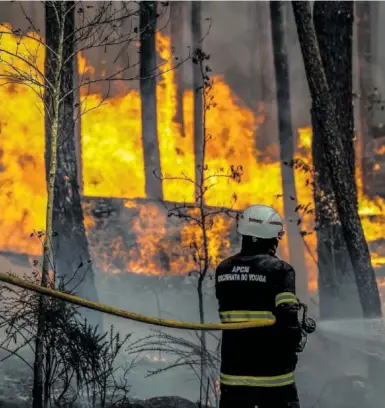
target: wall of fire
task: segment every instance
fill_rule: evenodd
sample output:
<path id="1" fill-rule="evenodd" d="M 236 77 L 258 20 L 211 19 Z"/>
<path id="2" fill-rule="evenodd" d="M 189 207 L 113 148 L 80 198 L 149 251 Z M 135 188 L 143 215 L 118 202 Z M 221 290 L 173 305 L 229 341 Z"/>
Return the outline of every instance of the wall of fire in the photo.
<path id="1" fill-rule="evenodd" d="M 136 81 L 127 85 L 118 84 L 104 105 L 81 118 L 81 166 L 87 230 L 97 265 L 103 270 L 114 273 L 125 271 L 154 274 L 165 273 L 180 274 L 194 270 L 187 245 L 196 232 L 193 228 L 168 219 L 162 206 L 145 200 L 142 150 L 140 128 L 140 100 Z M 256 201 L 271 205 L 282 211 L 280 168 L 277 146 L 273 67 L 267 3 L 227 2 L 225 7 L 219 2 L 204 2 L 203 20 L 211 16 L 212 25 L 205 43 L 216 79 L 214 89 L 217 107 L 208 119 L 208 129 L 214 136 L 214 143 L 208 149 L 208 163 L 215 168 L 241 164 L 246 169 L 241 185 L 220 184 L 208 199 L 210 205 L 222 205 L 231 201 L 234 194 L 238 196 L 237 209 Z M 0 195 L 0 207 L 2 211 L 0 247 L 3 251 L 20 252 L 36 256 L 40 253 L 40 247 L 29 240 L 29 233 L 35 229 L 44 228 L 44 213 L 45 191 L 43 161 L 44 142 L 42 120 L 35 111 L 28 115 L 28 95 L 20 93 L 20 100 L 17 89 L 12 96 L 16 106 L 2 106 L 2 179 L 13 183 L 12 196 Z M 171 72 L 158 80 L 158 126 L 162 170 L 167 170 L 172 175 L 183 171 L 192 172 L 194 167 L 192 122 L 191 65 L 187 64 L 183 70 L 185 91 L 184 100 L 185 131 L 182 135 L 173 121 L 175 108 L 174 91 L 175 79 Z M 297 130 L 297 155 L 311 165 L 310 149 L 311 136 L 308 93 L 293 21 L 289 13 L 288 37 L 293 113 L 293 123 Z M 366 235 L 372 246 L 373 261 L 378 268 L 385 263 L 385 250 L 380 243 L 384 235 L 384 224 L 381 217 L 385 210 L 384 200 L 360 194 L 360 207 Z M 234 223 L 220 219 L 213 233 L 211 248 L 214 264 L 229 252 L 234 242 Z M 116 68 L 105 55 L 85 55 L 87 68 L 96 75 Z M 164 186 L 164 201 L 180 202 L 193 196 L 188 187 L 170 183 Z M 14 25 L 26 25 L 25 21 L 17 11 L 18 3 L 2 2 L 0 8 L 2 19 Z M 312 193 L 307 184 L 308 176 L 297 170 L 296 178 L 299 201 L 305 204 L 312 201 Z M 40 3 L 24 2 L 25 11 L 43 28 L 43 10 Z M 164 36 L 158 38 L 158 54 L 171 53 L 169 29 L 165 24 Z M 316 289 L 316 268 L 311 254 L 306 253 L 307 263 L 310 273 L 309 288 Z M 87 103 L 98 103 L 104 90 L 95 88 Z M 190 30 L 187 23 L 183 29 L 184 46 L 191 44 Z M 18 169 L 8 165 L 4 158 L 9 154 L 15 162 L 20 164 Z M 24 151 L 20 151 L 20 144 L 15 136 L 19 131 L 25 141 Z M 377 71 L 385 66 L 382 55 L 378 53 Z M 313 234 L 307 238 L 314 256 L 315 239 Z M 311 232 L 313 220 L 305 218 L 304 228 Z M 187 3 L 184 13 L 185 20 L 189 21 L 189 7 Z M 133 59 L 138 56 L 135 47 L 131 51 Z M 11 117 L 16 126 L 12 130 L 9 125 Z M 22 108 L 24 117 L 16 115 Z M 287 256 L 285 242 L 282 255 Z M 14 187 L 24 189 L 20 193 Z"/>

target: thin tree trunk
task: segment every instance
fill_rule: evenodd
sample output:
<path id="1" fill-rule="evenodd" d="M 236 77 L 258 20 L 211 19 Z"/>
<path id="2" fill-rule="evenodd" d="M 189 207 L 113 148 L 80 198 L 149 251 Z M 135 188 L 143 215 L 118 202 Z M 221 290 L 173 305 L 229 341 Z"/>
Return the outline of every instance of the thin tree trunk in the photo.
<path id="1" fill-rule="evenodd" d="M 207 375 L 206 370 L 207 372 L 206 363 L 206 352 L 207 348 L 206 339 L 206 335 L 205 331 L 201 331 L 200 336 L 200 347 L 201 351 L 200 362 L 200 406 L 202 407 L 203 398 L 206 392 L 205 387 Z M 203 287 L 204 277 L 202 273 L 198 280 L 197 290 L 198 294 L 199 321 L 203 324 L 205 321 L 204 304 L 204 300 Z"/>
<path id="2" fill-rule="evenodd" d="M 297 272 L 297 295 L 305 301 L 309 295 L 307 285 L 308 281 L 304 255 L 304 245 L 297 222 L 298 217 L 296 213 L 297 201 L 294 172 L 293 166 L 289 165 L 292 162 L 294 154 L 294 147 L 292 127 L 290 92 L 290 86 L 286 38 L 286 15 L 285 4 L 280 1 L 270 1 L 270 7 L 272 31 L 272 37 L 275 71 L 278 114 L 278 121 L 281 167 L 282 182 L 285 218 L 288 235 L 290 262 Z"/>
<path id="3" fill-rule="evenodd" d="M 44 408 L 48 408 L 49 406 L 50 397 L 51 391 L 50 383 L 52 374 L 52 370 L 51 359 L 52 359 L 51 352 L 51 347 L 52 343 L 50 344 L 46 344 L 45 368 L 44 390 L 43 400 L 43 404 Z"/>
<path id="4" fill-rule="evenodd" d="M 347 157 L 346 147 L 341 137 L 336 116 L 336 103 L 333 98 L 328 85 L 319 50 L 315 31 L 313 23 L 310 3 L 305 1 L 293 1 L 292 4 L 309 87 L 313 103 L 313 107 L 325 151 L 325 159 L 329 167 L 332 184 L 335 195 L 338 213 L 342 226 L 343 233 L 356 278 L 359 294 L 364 316 L 368 318 L 382 316 L 379 293 L 367 243 L 363 231 L 358 211 L 357 191 L 354 177 L 349 170 L 350 163 L 353 159 Z"/>
<path id="5" fill-rule="evenodd" d="M 74 57 L 74 103 L 75 131 L 75 148 L 77 168 L 79 191 L 81 198 L 83 194 L 83 172 L 82 163 L 81 124 L 81 105 L 80 90 L 79 86 L 81 81 L 79 77 L 78 59 Z M 76 25 L 76 18 L 75 23 Z"/>
<path id="6" fill-rule="evenodd" d="M 46 2 L 45 7 L 46 29 L 46 39 L 48 44 L 49 36 L 54 36 L 58 45 L 55 54 L 47 51 L 45 59 L 45 69 L 47 80 L 45 91 L 45 114 L 49 121 L 50 139 L 50 144 L 45 148 L 49 149 L 49 166 L 47 163 L 47 198 L 46 227 L 43 254 L 42 276 L 41 285 L 46 287 L 49 282 L 49 274 L 50 270 L 54 270 L 54 263 L 52 247 L 53 225 L 54 190 L 57 165 L 58 134 L 59 118 L 61 70 L 63 59 L 63 51 L 65 34 L 64 29 L 65 1 L 59 2 Z M 33 404 L 33 408 L 42 408 L 43 404 L 43 383 L 44 377 L 43 373 L 44 353 L 45 315 L 45 300 L 43 296 L 40 296 L 37 320 L 37 331 L 35 345 L 34 378 L 32 394 Z"/>
<path id="7" fill-rule="evenodd" d="M 54 194 L 53 225 L 55 237 L 53 241 L 55 250 L 55 277 L 63 280 L 67 285 L 67 289 L 75 291 L 91 300 L 98 300 L 88 242 L 85 231 L 78 176 L 78 171 L 76 149 L 74 116 L 75 112 L 75 96 L 73 92 L 74 87 L 75 65 L 74 61 L 75 46 L 72 34 L 75 26 L 75 3 L 68 0 L 65 4 L 65 39 L 63 47 L 63 58 L 60 93 L 61 102 L 59 111 L 57 165 Z M 82 308 L 82 314 L 94 325 L 98 324 L 101 330 L 102 317 L 99 313 Z M 56 51 L 58 47 L 57 39 L 52 31 L 47 37 L 47 47 Z M 46 136 L 47 147 L 50 143 L 50 129 L 48 117 Z M 52 30 L 57 30 L 57 26 L 51 24 Z M 47 162 L 50 158 L 48 149 Z M 50 70 L 46 70 L 47 76 Z"/>
<path id="8" fill-rule="evenodd" d="M 367 1 L 357 1 L 355 4 L 357 19 L 357 27 L 358 33 L 357 38 L 359 69 L 359 116 L 360 120 L 359 125 L 361 140 L 361 160 L 363 187 L 365 194 L 371 196 L 375 194 L 372 190 L 374 160 L 373 141 L 373 117 L 372 119 L 373 110 L 370 104 L 370 97 L 373 93 L 374 89 L 371 68 L 372 70 L 371 27 L 371 2 Z"/>
<path id="9" fill-rule="evenodd" d="M 193 79 L 194 101 L 194 151 L 195 157 L 196 177 L 197 183 L 201 179 L 203 156 L 202 148 L 203 144 L 203 128 L 202 124 L 203 118 L 203 81 L 200 69 L 200 63 L 193 58 Z M 200 50 L 202 46 L 201 42 L 202 38 L 201 23 L 201 8 L 202 6 L 200 1 L 191 1 L 191 21 L 192 35 L 193 51 Z M 196 201 L 199 201 L 199 191 L 196 191 Z"/>
<path id="10" fill-rule="evenodd" d="M 204 69 L 204 64 L 203 55 L 200 56 L 196 65 L 197 69 L 196 75 L 199 74 L 202 82 L 201 91 L 201 110 L 202 114 L 200 124 L 201 135 L 199 149 L 199 162 L 195 159 L 200 171 L 197 172 L 197 202 L 199 210 L 199 219 L 201 223 L 202 241 L 202 247 L 203 253 L 198 256 L 199 268 L 199 276 L 197 288 L 199 313 L 200 323 L 205 323 L 204 296 L 203 288 L 204 282 L 208 272 L 210 264 L 210 257 L 208 245 L 208 227 L 207 212 L 205 206 L 205 200 L 206 184 L 205 179 L 207 136 L 207 131 L 206 124 L 208 105 L 207 97 L 205 93 L 205 88 L 203 84 L 203 79 L 205 74 Z M 200 336 L 201 359 L 200 364 L 200 407 L 202 407 L 204 397 L 207 393 L 206 385 L 208 377 L 206 355 L 207 357 L 207 340 L 205 331 L 201 331 Z M 197 153 L 197 146 L 196 147 L 196 155 Z"/>
<path id="11" fill-rule="evenodd" d="M 147 197 L 151 198 L 160 199 L 163 197 L 161 180 L 154 176 L 154 171 L 159 172 L 161 168 L 158 135 L 157 132 L 157 112 L 156 89 L 156 70 L 157 66 L 156 55 L 156 47 L 155 40 L 157 13 L 156 7 L 157 1 L 139 1 L 140 11 L 140 82 L 141 104 L 142 134 L 145 169 L 145 189 Z"/>
<path id="12" fill-rule="evenodd" d="M 162 317 L 162 312 L 160 304 L 160 301 L 159 294 L 155 289 L 154 293 L 156 300 L 157 314 L 157 316 L 160 320 Z M 160 362 L 161 360 L 162 353 L 161 349 L 158 352 L 158 356 Z"/>
<path id="13" fill-rule="evenodd" d="M 204 297 L 203 286 L 209 267 L 209 258 L 207 229 L 206 222 L 207 224 L 203 198 L 200 201 L 200 217 L 202 221 L 203 257 L 203 267 L 200 262 L 200 274 L 197 287 L 199 315 L 200 323 L 205 323 Z M 207 363 L 206 359 L 207 353 L 207 345 L 206 332 L 201 330 L 200 337 L 201 356 L 200 369 L 200 402 L 202 406 L 203 397 L 208 391 L 205 387 L 207 376 Z M 205 146 L 203 149 L 203 158 L 205 154 Z M 201 181 L 203 184 L 203 177 L 201 177 Z M 201 166 L 204 167 L 204 161 Z"/>
<path id="14" fill-rule="evenodd" d="M 182 54 L 183 47 L 184 19 L 183 12 L 185 3 L 182 1 L 172 1 L 170 4 L 171 36 L 171 40 L 173 53 L 174 66 L 177 66 L 181 61 L 183 57 L 183 52 Z M 182 64 L 177 68 L 175 69 L 176 101 L 177 105 L 176 110 L 176 117 L 173 119 L 180 125 L 181 133 L 184 137 L 184 127 L 183 104 L 184 80 L 184 65 Z"/>

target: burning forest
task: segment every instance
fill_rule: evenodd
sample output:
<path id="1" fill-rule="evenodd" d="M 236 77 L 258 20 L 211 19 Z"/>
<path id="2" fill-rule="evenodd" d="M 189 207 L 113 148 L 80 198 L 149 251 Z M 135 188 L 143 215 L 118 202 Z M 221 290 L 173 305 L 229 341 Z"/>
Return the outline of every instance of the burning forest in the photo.
<path id="1" fill-rule="evenodd" d="M 0 262 L 22 272 L 36 276 L 47 286 L 51 275 L 87 263 L 92 272 L 87 284 L 95 287 L 89 297 L 98 301 L 98 288 L 91 276 L 115 276 L 121 285 L 137 284 L 152 279 L 156 287 L 159 277 L 180 278 L 196 274 L 199 282 L 212 277 L 218 263 L 238 251 L 240 242 L 236 229 L 237 213 L 252 204 L 272 206 L 284 219 L 286 233 L 278 249 L 280 258 L 290 261 L 297 271 L 297 286 L 301 296 L 312 301 L 312 310 L 317 316 L 340 317 L 337 312 L 323 311 L 332 287 L 338 291 L 346 278 L 342 258 L 347 256 L 346 244 L 337 244 L 343 224 L 336 205 L 338 194 L 318 186 L 326 184 L 317 156 L 315 119 L 309 115 L 307 122 L 292 131 L 290 148 L 275 136 L 280 132 L 280 113 L 271 116 L 271 103 L 262 97 L 249 101 L 229 77 L 222 72 L 211 72 L 209 55 L 219 51 L 206 49 L 210 36 L 210 23 L 206 35 L 200 8 L 195 10 L 200 19 L 191 29 L 191 46 L 177 41 L 184 32 L 172 18 L 183 20 L 190 11 L 179 2 L 158 5 L 158 13 L 150 7 L 158 2 L 143 2 L 129 10 L 126 1 L 121 7 L 102 4 L 99 8 L 91 2 L 45 2 L 45 31 L 22 9 L 28 28 L 20 30 L 12 19 L 1 23 L 0 40 Z M 385 283 L 385 195 L 380 183 L 385 149 L 380 136 L 371 142 L 371 164 L 366 160 L 367 138 L 364 125 L 354 127 L 355 173 L 359 215 L 381 297 Z M 112 61 L 112 53 L 96 54 L 95 48 L 118 48 L 127 43 L 127 68 L 121 53 Z M 327 224 L 334 240 L 322 253 L 321 231 Z M 48 28 L 49 16 L 60 3 L 64 18 Z M 204 324 L 203 293 L 198 284 L 200 322 Z M 326 257 L 335 270 L 322 277 L 322 265 Z M 186 66 L 191 68 L 191 78 L 180 79 Z M 206 338 L 202 336 L 197 341 L 208 354 Z M 167 362 L 161 349 L 155 361 Z M 356 317 L 348 305 L 344 317 Z M 218 394 L 218 385 L 215 379 L 210 393 Z M 183 44 L 183 51 L 178 59 L 176 46 Z M 53 153 L 54 134 L 57 138 L 57 152 Z M 73 253 L 74 245 L 82 248 L 82 253 Z M 52 176 L 52 164 L 57 167 L 56 178 Z M 115 33 L 129 29 L 131 35 Z M 59 239 L 59 245 L 46 241 Z M 37 393 L 34 382 L 34 408 Z M 97 15 L 87 20 L 86 13 Z M 150 15 L 143 18 L 145 7 Z M 266 135 L 273 128 L 274 137 Z M 277 90 L 280 81 L 276 70 Z M 105 35 L 110 24 L 115 26 Z M 360 120 L 364 121 L 361 105 Z"/>
<path id="2" fill-rule="evenodd" d="M 194 226 L 169 226 L 164 206 L 150 200 L 146 202 L 144 160 L 140 114 L 140 93 L 134 89 L 122 95 L 104 100 L 100 92 L 82 95 L 85 112 L 81 119 L 81 158 L 82 190 L 84 198 L 85 223 L 93 260 L 98 268 L 106 273 L 187 274 L 193 267 L 188 258 L 188 247 L 194 234 Z M 44 168 L 44 119 L 41 114 L 44 105 L 34 91 L 20 84 L 2 85 L 1 164 L 1 206 L 2 212 L 0 245 L 1 251 L 27 254 L 33 256 L 41 255 L 41 243 L 29 235 L 45 228 L 46 184 Z M 260 115 L 255 115 L 236 95 L 220 75 L 213 78 L 213 93 L 216 105 L 207 115 L 207 130 L 213 139 L 208 143 L 206 163 L 209 169 L 217 170 L 242 165 L 244 172 L 240 183 L 218 180 L 207 196 L 207 205 L 239 210 L 255 202 L 271 205 L 279 211 L 283 212 L 283 199 L 278 146 L 266 154 L 255 149 L 255 136 L 264 120 L 262 106 Z M 184 130 L 175 120 L 178 108 L 170 38 L 160 32 L 155 36 L 158 56 L 165 61 L 161 68 L 165 73 L 159 77 L 156 92 L 158 110 L 157 117 L 161 172 L 171 178 L 186 174 L 194 180 L 193 93 L 191 89 L 184 90 L 183 99 Z M 357 170 L 357 182 L 359 189 L 359 209 L 374 266 L 380 269 L 385 263 L 385 247 L 382 243 L 385 225 L 383 219 L 385 200 L 381 197 L 370 198 L 364 194 L 359 170 Z M 312 131 L 311 126 L 297 130 L 296 160 L 306 166 L 297 165 L 295 174 L 298 202 L 304 207 L 313 208 L 312 174 L 303 169 L 311 166 L 311 149 Z M 313 291 L 317 289 L 316 240 L 313 213 L 301 214 L 300 208 L 297 214 L 290 215 L 292 220 L 302 219 L 301 230 L 305 232 L 306 249 L 304 254 L 309 275 L 308 288 Z M 219 216 L 210 235 L 210 255 L 214 265 L 229 254 L 230 244 L 229 237 L 234 228 L 234 221 Z M 174 203 L 194 202 L 193 183 L 167 179 L 162 181 L 163 193 L 162 201 Z M 11 35 L 3 37 L 2 46 L 11 52 L 21 46 L 37 57 L 40 69 L 44 66 L 44 48 L 37 49 L 25 39 Z M 109 231 L 108 222 L 98 218 L 98 202 L 115 201 L 123 219 Z M 91 74 L 95 70 L 79 55 L 79 75 Z M 0 67 L 3 72 L 9 67 L 4 62 Z M 287 256 L 287 244 L 284 240 L 283 251 Z M 224 238 L 227 242 L 219 247 Z"/>

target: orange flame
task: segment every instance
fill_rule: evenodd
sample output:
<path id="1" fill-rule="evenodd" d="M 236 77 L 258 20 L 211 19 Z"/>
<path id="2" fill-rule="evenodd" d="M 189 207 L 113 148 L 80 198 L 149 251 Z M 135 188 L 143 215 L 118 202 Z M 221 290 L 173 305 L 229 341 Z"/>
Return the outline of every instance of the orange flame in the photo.
<path id="1" fill-rule="evenodd" d="M 4 84 L 0 87 L 1 136 L 0 143 L 0 206 L 2 214 L 0 221 L 0 249 L 37 255 L 41 254 L 41 243 L 29 238 L 30 232 L 44 228 L 46 197 L 44 162 L 44 125 L 41 100 L 34 89 L 21 84 Z M 144 161 L 141 135 L 140 94 L 135 90 L 130 90 L 121 95 L 104 100 L 101 94 L 82 95 L 82 109 L 87 111 L 82 118 L 82 171 L 85 196 L 112 197 L 127 199 L 145 198 Z M 206 203 L 213 206 L 228 205 L 237 197 L 234 208 L 239 209 L 256 202 L 271 205 L 283 213 L 282 199 L 276 199 L 282 192 L 280 162 L 269 157 L 261 161 L 255 146 L 255 135 L 263 119 L 263 114 L 256 115 L 237 98 L 222 78 L 217 76 L 214 80 L 212 92 L 217 106 L 207 113 L 207 132 L 213 139 L 208 143 L 206 162 L 212 175 L 219 173 L 233 165 L 242 165 L 244 173 L 240 184 L 222 177 L 213 178 L 214 186 L 207 191 Z M 85 222 L 96 264 L 113 274 L 125 269 L 137 273 L 183 273 L 194 268 L 194 261 L 187 247 L 191 240 L 202 243 L 202 233 L 195 225 L 179 225 L 179 240 L 172 240 L 173 231 L 169 232 L 167 218 L 158 205 L 124 201 L 124 209 L 135 207 L 138 215 L 127 228 L 135 237 L 135 245 L 129 249 L 121 236 L 112 243 L 100 245 L 90 234 L 96 227 L 95 220 L 88 215 Z M 177 105 L 175 74 L 172 68 L 170 38 L 157 33 L 157 50 L 164 63 L 161 67 L 163 74 L 157 84 L 158 131 L 162 174 L 169 177 L 178 177 L 183 173 L 194 181 L 193 93 L 188 89 L 184 95 L 184 134 L 174 119 Z M 385 201 L 377 197 L 372 200 L 363 195 L 360 180 L 358 176 L 360 212 L 366 237 L 370 243 L 383 238 L 385 234 L 385 225 L 382 218 L 385 213 Z M 208 234 L 210 259 L 213 265 L 229 253 L 230 243 L 228 236 L 233 221 L 218 215 Z M 171 180 L 163 180 L 164 199 L 173 202 L 191 202 L 193 198 L 193 183 Z M 31 40 L 8 35 L 1 37 L 1 47 L 13 53 L 17 46 L 37 56 L 38 69 L 43 69 L 44 49 Z M 313 202 L 311 187 L 308 183 L 310 175 L 296 168 L 295 173 L 299 203 L 304 204 Z M 311 127 L 299 129 L 298 156 L 311 166 Z M 310 253 L 305 253 L 310 276 L 309 287 L 313 291 L 317 286 L 316 266 Z M 79 72 L 92 74 L 96 71 L 79 55 Z M 19 61 L 3 60 L 0 64 L 0 73 L 7 71 L 11 62 L 22 70 L 25 66 Z M 378 266 L 385 265 L 385 253 L 372 252 L 373 265 Z M 312 255 L 316 256 L 316 236 L 312 233 L 306 239 Z M 313 231 L 313 217 L 306 215 L 303 222 L 303 230 Z M 112 267 L 110 257 L 122 257 L 122 266 Z M 282 251 L 287 256 L 287 247 L 284 239 Z"/>

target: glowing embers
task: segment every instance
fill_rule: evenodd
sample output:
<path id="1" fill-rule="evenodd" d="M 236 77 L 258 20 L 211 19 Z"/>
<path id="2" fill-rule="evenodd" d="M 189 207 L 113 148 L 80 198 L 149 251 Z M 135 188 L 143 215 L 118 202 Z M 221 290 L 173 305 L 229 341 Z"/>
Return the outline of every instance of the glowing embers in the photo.
<path id="1" fill-rule="evenodd" d="M 174 274 L 187 274 L 198 270 L 197 258 L 192 255 L 198 250 L 203 256 L 203 243 L 201 230 L 197 225 L 189 224 L 185 220 L 167 216 L 167 212 L 163 205 L 147 200 L 133 201 L 129 200 L 125 201 L 110 199 L 86 199 L 85 214 L 89 227 L 87 233 L 93 258 L 97 267 L 108 273 L 115 273 L 126 272 L 155 275 Z M 218 215 L 208 229 L 208 251 L 213 267 L 224 257 L 228 255 L 230 248 L 230 242 L 237 243 L 233 219 Z"/>

